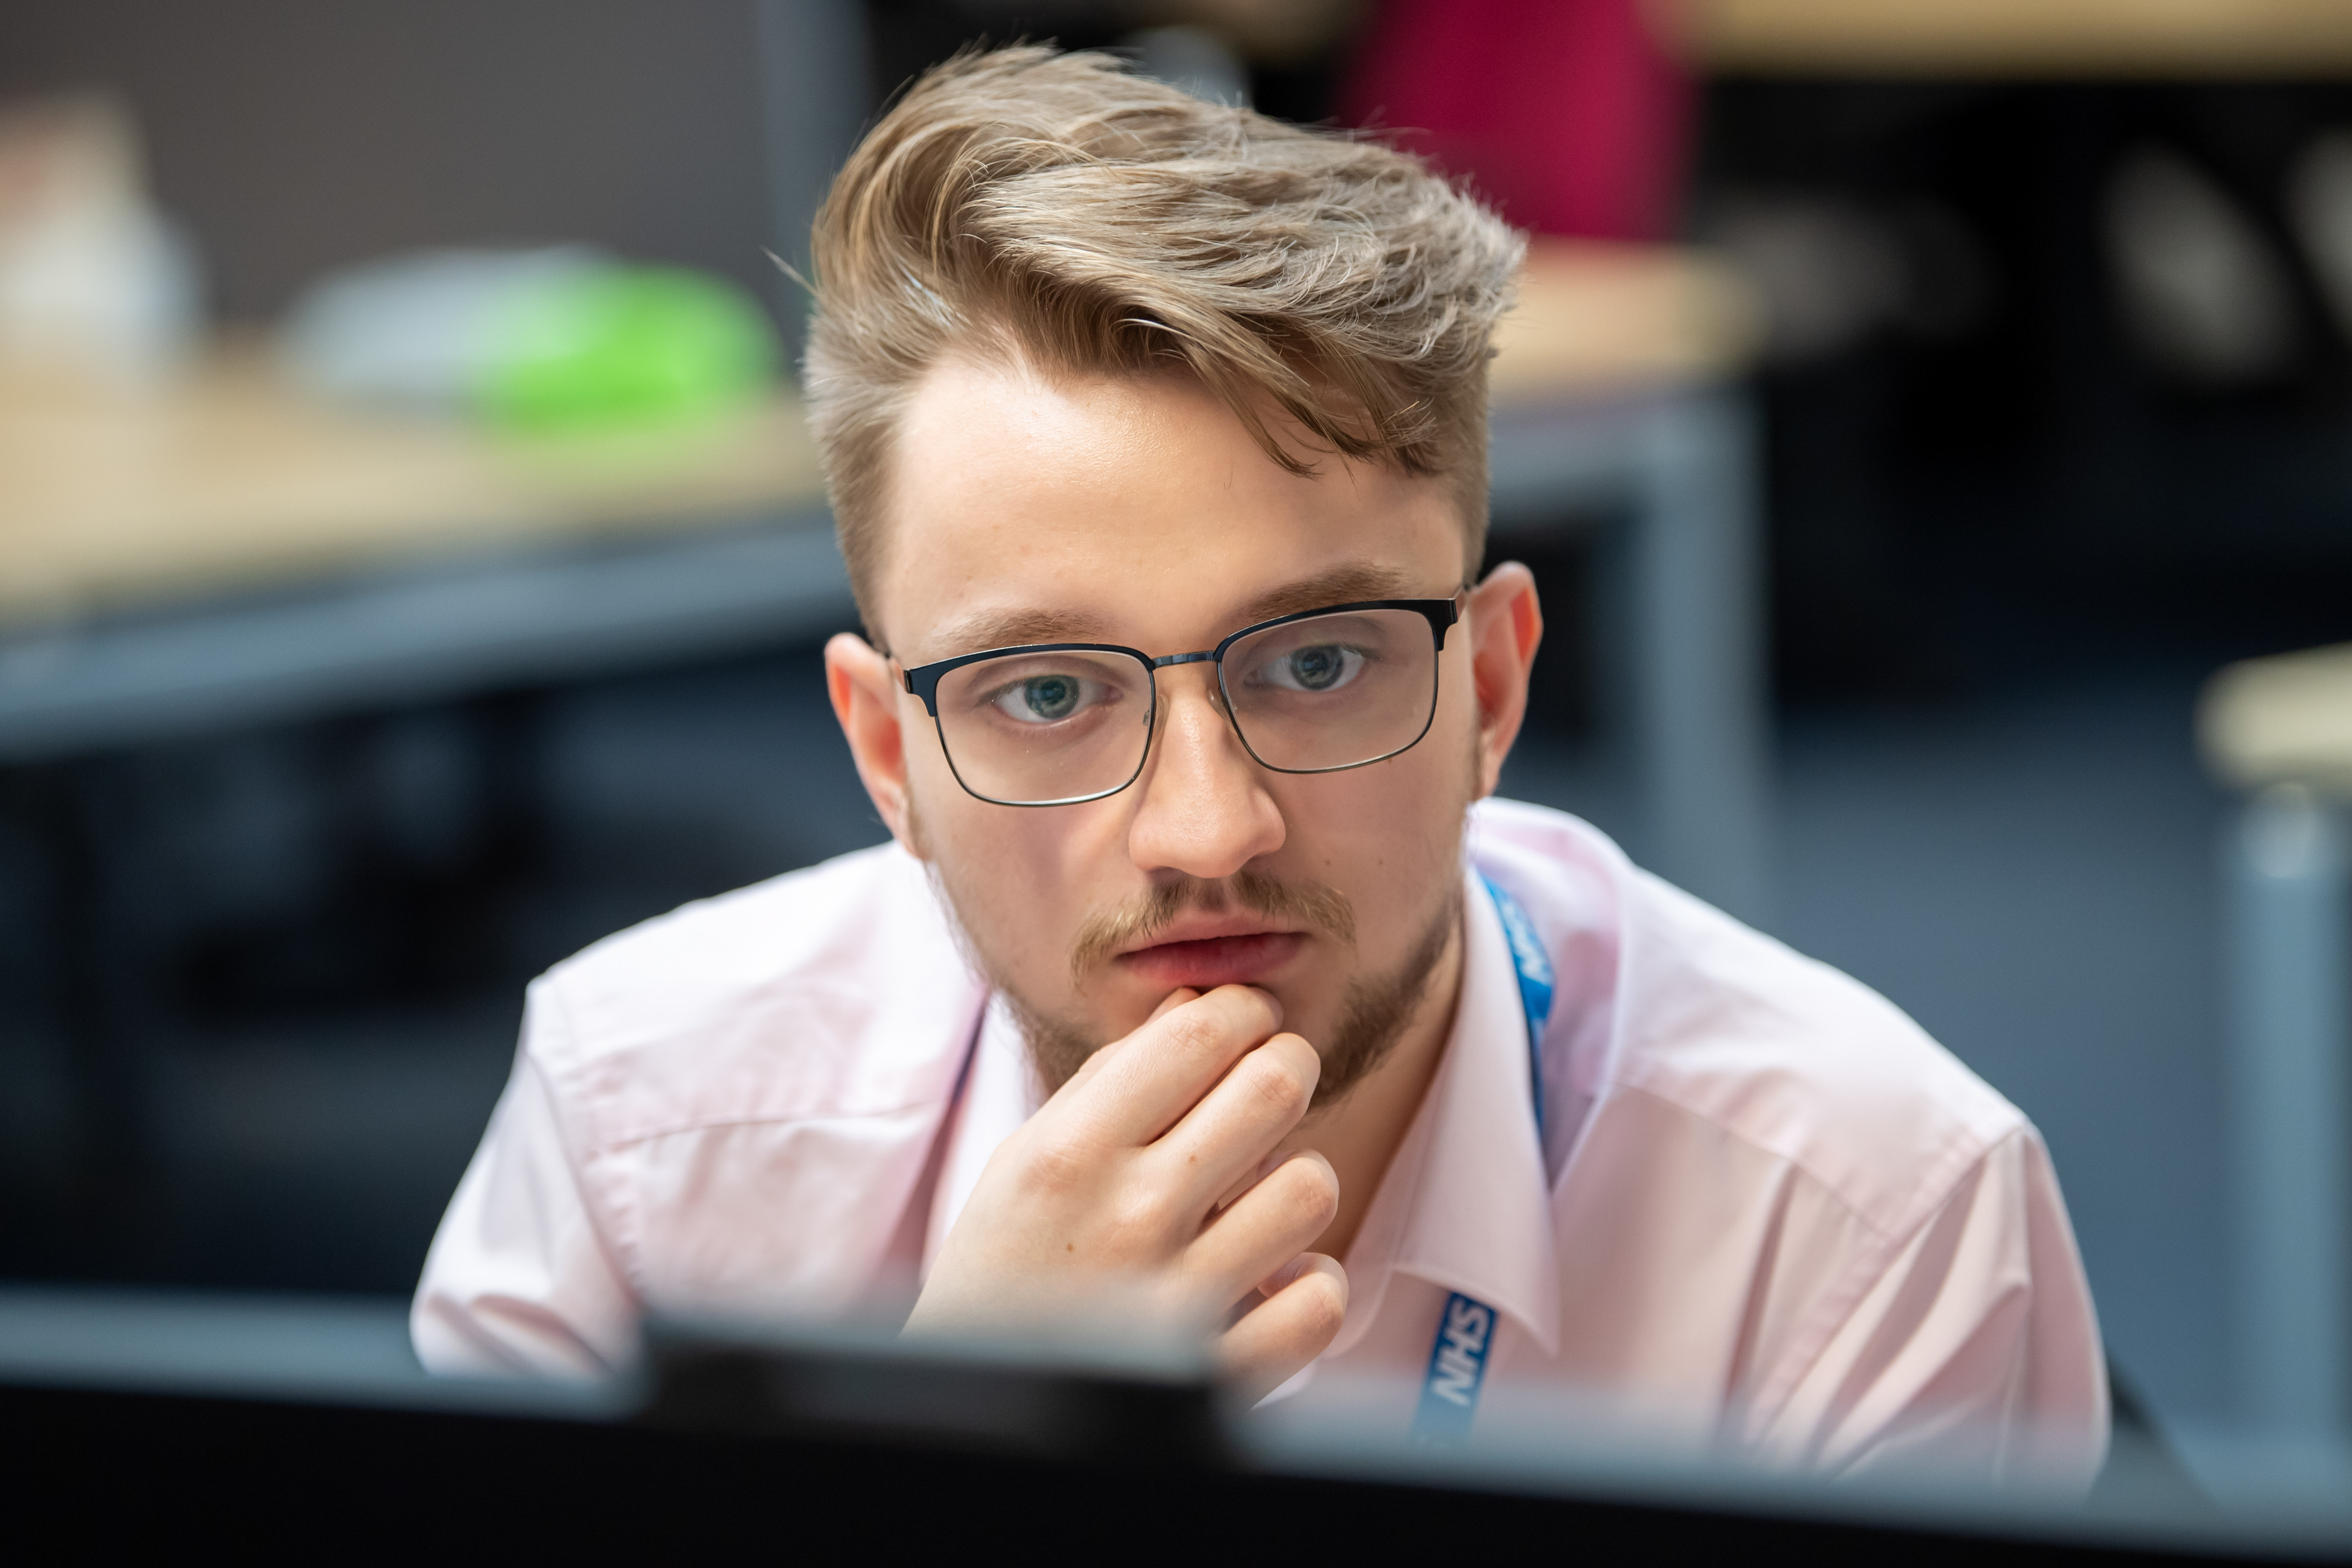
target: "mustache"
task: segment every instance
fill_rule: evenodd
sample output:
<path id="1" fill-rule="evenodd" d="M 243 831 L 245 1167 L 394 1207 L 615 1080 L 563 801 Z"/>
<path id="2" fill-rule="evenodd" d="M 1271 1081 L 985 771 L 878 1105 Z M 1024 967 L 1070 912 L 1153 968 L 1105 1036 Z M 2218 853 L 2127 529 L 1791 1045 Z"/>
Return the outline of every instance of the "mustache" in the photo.
<path id="1" fill-rule="evenodd" d="M 1301 926 L 1328 935 L 1346 947 L 1355 944 L 1356 922 L 1351 901 L 1337 889 L 1311 881 L 1295 883 L 1245 869 L 1231 877 L 1213 880 L 1188 877 L 1155 885 L 1149 892 L 1121 906 L 1089 916 L 1072 941 L 1070 969 L 1074 983 L 1082 987 L 1088 973 L 1128 946 L 1146 944 L 1190 908 L 1214 913 L 1236 905 L 1278 922 Z"/>

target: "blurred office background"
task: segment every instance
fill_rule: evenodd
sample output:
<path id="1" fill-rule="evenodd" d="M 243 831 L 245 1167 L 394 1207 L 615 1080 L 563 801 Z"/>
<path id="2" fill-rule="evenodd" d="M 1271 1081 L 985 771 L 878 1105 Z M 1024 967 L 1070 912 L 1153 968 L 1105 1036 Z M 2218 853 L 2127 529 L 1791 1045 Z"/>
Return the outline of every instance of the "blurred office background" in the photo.
<path id="1" fill-rule="evenodd" d="M 0 320 L 18 322 L 0 439 L 49 453 L 41 484 L 0 470 L 1 707 L 0 894 L 0 1277 L 401 1295 L 507 1072 L 525 981 L 570 951 L 638 918 L 881 838 L 831 726 L 815 648 L 851 616 L 832 589 L 745 611 L 723 634 L 614 632 L 524 658 L 474 633 L 425 678 L 299 679 L 205 712 L 205 661 L 251 658 L 249 610 L 314 655 L 366 626 L 299 612 L 401 573 L 439 594 L 466 570 L 529 574 L 541 553 L 623 574 L 647 537 L 767 550 L 774 517 L 807 512 L 805 471 L 697 479 L 696 421 L 757 420 L 760 370 L 791 353 L 795 297 L 770 262 L 859 124 L 910 74 L 973 37 L 1125 45 L 1169 77 L 1291 117 L 1404 129 L 1528 226 L 1567 239 L 1700 250 L 1757 305 L 1760 330 L 1717 374 L 1755 415 L 1763 617 L 1755 679 L 1770 711 L 1762 868 L 1743 913 L 1885 992 L 2036 1119 L 2054 1150 L 2116 1360 L 2168 1417 L 2220 1420 L 2237 1408 L 2221 839 L 2238 806 L 2197 753 L 2193 719 L 2201 683 L 2230 661 L 2352 638 L 2352 48 L 2101 53 L 2098 41 L 1844 40 L 1830 20 L 1781 39 L 1765 1 L 1690 9 L 1685 33 L 1632 4 L 991 5 L 979 0 L 314 3 L 26 0 L 0 13 Z M 155 501 L 168 527 L 98 507 L 87 527 L 131 540 L 110 555 L 55 540 L 43 510 L 204 467 L 152 428 L 197 379 L 267 359 L 320 407 L 360 409 L 442 463 L 447 425 L 578 454 L 658 425 L 680 447 L 618 502 L 581 502 L 602 480 L 433 491 L 411 539 L 391 498 L 360 545 L 205 550 L 222 508 Z M 492 398 L 333 338 L 334 280 L 415 292 L 418 274 L 351 269 L 458 247 L 473 259 L 438 285 L 472 299 L 513 268 L 679 285 L 655 303 L 727 339 L 707 410 Z M 1624 763 L 1610 628 L 1630 614 L 1591 505 L 1564 502 L 1497 542 L 1537 563 L 1555 604 L 1538 714 L 1507 784 L 1662 854 L 1647 776 Z M 77 255 L 114 257 L 136 305 L 69 375 L 25 323 L 80 308 L 33 282 L 43 180 L 71 175 L 139 217 Z M 97 664 L 120 631 L 190 679 L 132 701 Z M 149 435 L 59 462 L 73 419 L 128 421 Z M 60 719 L 36 700 L 77 658 L 98 693 Z M 112 174 L 58 175 L 60 141 L 112 157 Z M 235 454 L 262 496 L 278 447 L 257 438 Z"/>

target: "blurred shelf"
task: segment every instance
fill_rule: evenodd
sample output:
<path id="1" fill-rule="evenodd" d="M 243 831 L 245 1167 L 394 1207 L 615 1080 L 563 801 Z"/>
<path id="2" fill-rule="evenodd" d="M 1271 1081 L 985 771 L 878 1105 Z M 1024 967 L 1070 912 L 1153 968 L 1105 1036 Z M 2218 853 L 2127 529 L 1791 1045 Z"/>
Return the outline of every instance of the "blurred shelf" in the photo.
<path id="1" fill-rule="evenodd" d="M 2326 77 L 2352 71 L 2352 6 L 2340 0 L 1681 0 L 1675 13 L 1689 55 L 1709 71 L 1773 75 L 2166 77 Z"/>

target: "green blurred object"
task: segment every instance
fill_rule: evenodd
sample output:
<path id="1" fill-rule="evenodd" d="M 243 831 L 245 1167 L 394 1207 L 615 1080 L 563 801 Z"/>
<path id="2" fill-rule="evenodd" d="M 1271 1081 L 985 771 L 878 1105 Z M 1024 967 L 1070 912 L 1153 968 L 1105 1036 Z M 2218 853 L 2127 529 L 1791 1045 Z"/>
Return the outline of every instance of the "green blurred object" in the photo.
<path id="1" fill-rule="evenodd" d="M 670 422 L 751 400 L 771 384 L 778 358 L 777 340 L 763 310 L 744 290 L 722 279 L 681 268 L 597 266 L 519 286 L 499 301 L 489 321 L 490 349 L 477 395 L 484 415 L 513 428 L 545 432 Z"/>

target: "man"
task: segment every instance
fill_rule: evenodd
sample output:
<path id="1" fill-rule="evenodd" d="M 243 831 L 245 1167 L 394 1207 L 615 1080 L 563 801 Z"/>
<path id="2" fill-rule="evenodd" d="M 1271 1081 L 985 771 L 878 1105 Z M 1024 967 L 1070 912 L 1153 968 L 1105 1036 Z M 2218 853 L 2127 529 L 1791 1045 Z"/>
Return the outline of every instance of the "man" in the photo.
<path id="1" fill-rule="evenodd" d="M 1838 1472 L 1934 1454 L 1989 1474 L 2087 1480 L 2105 1441 L 2104 1364 L 2084 1284 L 2047 1155 L 2024 1119 L 1878 997 L 1635 870 L 1595 831 L 1563 815 L 1487 799 L 1520 721 L 1542 620 L 1530 574 L 1507 564 L 1484 577 L 1486 364 L 1519 247 L 1491 215 L 1396 153 L 1195 101 L 1092 58 L 1027 48 L 962 58 L 919 82 L 850 161 L 819 221 L 808 395 L 867 638 L 834 638 L 825 674 L 850 752 L 894 843 L 681 910 L 591 948 L 535 984 L 517 1070 L 430 1254 L 413 1314 L 419 1353 L 443 1371 L 591 1373 L 628 1361 L 643 1312 L 906 1312 L 907 1332 L 956 1332 L 1122 1310 L 1139 1298 L 1215 1328 L 1214 1352 L 1245 1394 L 1396 1373 L 1370 1420 L 1439 1435 L 1464 1427 L 1486 1390 L 1572 1389 L 1697 1439 Z"/>

